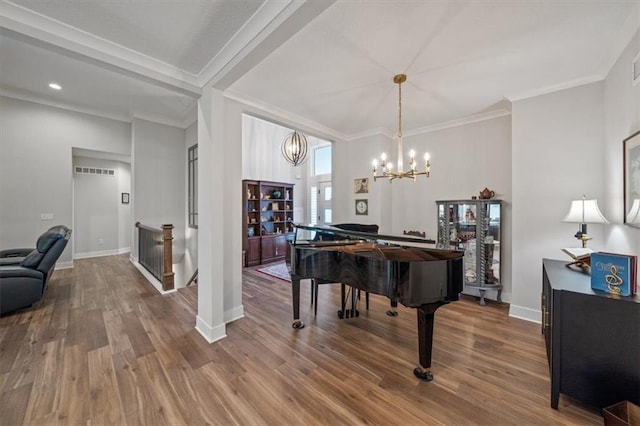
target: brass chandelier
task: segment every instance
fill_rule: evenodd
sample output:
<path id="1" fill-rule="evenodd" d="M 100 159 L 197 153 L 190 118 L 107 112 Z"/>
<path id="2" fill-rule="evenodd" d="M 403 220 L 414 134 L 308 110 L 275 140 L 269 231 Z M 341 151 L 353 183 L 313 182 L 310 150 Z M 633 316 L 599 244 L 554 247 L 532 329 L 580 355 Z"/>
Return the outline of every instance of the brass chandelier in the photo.
<path id="1" fill-rule="evenodd" d="M 415 159 L 415 152 L 413 149 L 409 151 L 409 162 L 410 170 L 405 172 L 403 169 L 403 145 L 402 122 L 402 107 L 401 84 L 405 82 L 407 77 L 405 74 L 399 74 L 393 77 L 394 83 L 398 84 L 398 133 L 397 137 L 398 141 L 398 166 L 397 171 L 392 171 L 392 163 L 387 162 L 386 152 L 381 154 L 381 174 L 378 175 L 378 159 L 373 159 L 373 177 L 375 182 L 379 178 L 388 178 L 391 183 L 394 179 L 411 178 L 415 182 L 417 176 L 424 175 L 428 178 L 430 175 L 430 157 L 429 153 L 424 153 L 424 164 L 425 170 L 420 172 L 416 171 L 417 165 Z"/>

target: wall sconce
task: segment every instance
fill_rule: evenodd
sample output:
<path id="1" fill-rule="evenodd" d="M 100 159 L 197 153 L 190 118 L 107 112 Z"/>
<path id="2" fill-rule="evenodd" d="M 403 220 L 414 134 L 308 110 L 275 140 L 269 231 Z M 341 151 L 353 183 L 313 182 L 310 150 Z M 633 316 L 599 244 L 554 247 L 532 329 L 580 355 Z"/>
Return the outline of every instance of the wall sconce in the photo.
<path id="1" fill-rule="evenodd" d="M 579 230 L 574 236 L 582 242 L 582 247 L 586 249 L 587 241 L 591 239 L 587 233 L 587 223 L 609 223 L 607 219 L 603 216 L 598 207 L 597 200 L 593 199 L 587 200 L 585 194 L 581 200 L 573 200 L 569 211 L 562 221 L 562 222 L 575 223 L 579 223 Z"/>

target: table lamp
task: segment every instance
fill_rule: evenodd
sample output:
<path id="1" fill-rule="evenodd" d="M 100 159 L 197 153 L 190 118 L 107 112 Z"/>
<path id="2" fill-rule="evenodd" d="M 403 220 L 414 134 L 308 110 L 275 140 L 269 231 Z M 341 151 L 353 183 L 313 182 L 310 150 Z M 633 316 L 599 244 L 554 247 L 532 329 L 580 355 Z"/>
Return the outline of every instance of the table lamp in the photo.
<path id="1" fill-rule="evenodd" d="M 607 219 L 603 216 L 598 207 L 597 200 L 593 199 L 586 199 L 585 194 L 581 200 L 573 200 L 569 211 L 562 221 L 570 223 L 578 223 L 579 227 L 578 232 L 574 235 L 577 239 L 581 240 L 583 249 L 587 247 L 587 242 L 590 238 L 587 233 L 587 223 L 609 223 Z"/>

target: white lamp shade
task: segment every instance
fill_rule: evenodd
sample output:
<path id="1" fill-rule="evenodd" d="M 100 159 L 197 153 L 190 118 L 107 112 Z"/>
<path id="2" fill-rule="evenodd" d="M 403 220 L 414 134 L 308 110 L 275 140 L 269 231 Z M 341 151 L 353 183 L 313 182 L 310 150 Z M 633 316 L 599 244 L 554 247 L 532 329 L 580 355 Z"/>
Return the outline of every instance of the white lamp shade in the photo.
<path id="1" fill-rule="evenodd" d="M 607 219 L 603 216 L 598 207 L 597 200 L 593 199 L 590 200 L 584 199 L 572 201 L 571 206 L 569 211 L 562 221 L 572 223 L 609 223 Z"/>
<path id="2" fill-rule="evenodd" d="M 630 210 L 627 215 L 626 219 L 626 223 L 640 224 L 640 199 L 634 199 L 633 203 Z"/>

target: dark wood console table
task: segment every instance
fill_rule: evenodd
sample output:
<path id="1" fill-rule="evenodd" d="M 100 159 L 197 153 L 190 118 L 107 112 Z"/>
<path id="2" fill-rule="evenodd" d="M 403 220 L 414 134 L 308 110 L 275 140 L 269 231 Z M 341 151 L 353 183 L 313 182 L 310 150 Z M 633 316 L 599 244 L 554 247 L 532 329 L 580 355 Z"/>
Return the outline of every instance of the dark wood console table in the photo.
<path id="1" fill-rule="evenodd" d="M 578 269 L 568 268 L 565 261 L 543 259 L 542 324 L 551 376 L 551 407 L 558 409 L 559 394 L 562 393 L 583 403 L 600 409 L 618 402 L 628 400 L 640 406 L 640 296 L 614 298 L 608 293 L 591 290 L 590 275 Z"/>

